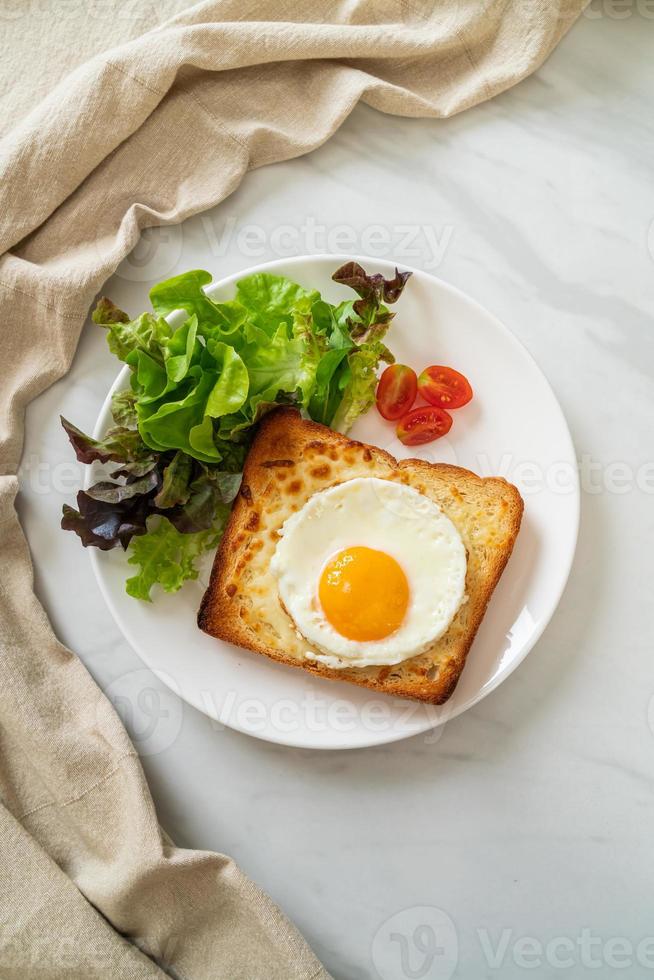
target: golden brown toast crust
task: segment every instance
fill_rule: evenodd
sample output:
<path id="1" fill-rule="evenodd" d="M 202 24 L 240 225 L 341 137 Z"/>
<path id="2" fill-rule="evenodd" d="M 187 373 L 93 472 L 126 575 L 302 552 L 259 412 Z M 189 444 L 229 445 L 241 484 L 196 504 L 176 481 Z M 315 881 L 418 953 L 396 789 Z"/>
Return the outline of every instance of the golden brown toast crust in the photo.
<path id="1" fill-rule="evenodd" d="M 198 615 L 198 627 L 213 636 L 322 677 L 354 683 L 387 694 L 442 705 L 453 692 L 491 596 L 509 558 L 520 526 L 524 501 L 515 487 L 500 478 L 481 478 L 467 470 L 445 464 L 433 464 L 417 459 L 398 461 L 384 450 L 353 441 L 319 424 L 304 420 L 295 409 L 281 408 L 263 418 L 245 464 L 243 482 L 214 561 L 209 587 L 204 595 Z M 317 491 L 360 476 L 377 477 L 408 484 L 435 501 L 456 526 L 467 550 L 466 600 L 444 636 L 424 653 L 395 666 L 332 669 L 304 657 L 308 642 L 298 636 L 293 623 L 281 604 L 269 565 L 282 523 Z"/>

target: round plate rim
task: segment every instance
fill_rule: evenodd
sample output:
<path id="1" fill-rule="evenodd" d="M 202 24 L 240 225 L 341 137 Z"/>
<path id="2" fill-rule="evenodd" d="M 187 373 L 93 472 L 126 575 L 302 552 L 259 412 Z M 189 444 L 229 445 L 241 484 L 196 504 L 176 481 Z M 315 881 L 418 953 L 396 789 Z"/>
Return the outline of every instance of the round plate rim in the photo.
<path id="1" fill-rule="evenodd" d="M 218 718 L 207 710 L 207 706 L 194 698 L 186 691 L 174 690 L 180 698 L 202 713 L 234 730 L 263 741 L 294 748 L 330 751 L 374 747 L 413 737 L 442 726 L 476 705 L 494 691 L 521 665 L 543 634 L 558 607 L 570 576 L 578 541 L 581 503 L 579 474 L 575 465 L 573 529 L 558 589 L 552 592 L 549 610 L 515 657 L 467 701 L 454 707 L 451 712 L 436 722 L 426 720 L 424 727 L 418 726 L 412 731 L 377 732 L 367 740 L 346 744 L 331 745 L 287 738 L 279 731 L 274 738 L 269 732 L 256 732 Z M 567 421 L 556 395 L 547 377 L 529 350 L 502 321 L 478 301 L 459 288 L 432 274 L 402 262 L 402 269 L 432 280 L 443 290 L 455 296 L 493 322 L 495 326 L 539 375 L 558 412 L 558 422 L 567 441 L 570 458 L 576 461 L 574 445 Z M 326 261 L 342 263 L 352 261 L 393 271 L 397 265 L 389 260 L 369 256 L 334 253 L 321 253 L 275 259 L 246 268 L 210 283 L 217 288 L 227 286 L 246 276 L 283 267 Z M 161 682 L 168 686 L 166 672 L 155 666 L 125 624 L 108 588 L 101 567 L 101 552 L 96 553 L 96 549 L 88 549 L 88 555 L 102 596 L 116 624 L 139 657 Z M 120 387 L 125 387 L 125 380 L 129 375 L 129 368 L 126 364 L 121 369 L 103 401 L 93 431 L 93 438 L 101 437 L 112 394 Z M 87 467 L 83 485 L 86 490 L 91 482 L 92 467 Z"/>

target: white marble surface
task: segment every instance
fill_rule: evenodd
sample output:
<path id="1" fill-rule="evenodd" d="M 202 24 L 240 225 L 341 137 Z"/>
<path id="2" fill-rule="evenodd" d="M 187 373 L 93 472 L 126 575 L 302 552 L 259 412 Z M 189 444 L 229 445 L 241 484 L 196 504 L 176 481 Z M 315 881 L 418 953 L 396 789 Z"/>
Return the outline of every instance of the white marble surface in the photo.
<path id="1" fill-rule="evenodd" d="M 140 311 L 150 283 L 199 261 L 224 275 L 280 254 L 327 251 L 375 252 L 428 269 L 465 290 L 494 312 L 524 341 L 549 377 L 568 418 L 580 460 L 584 458 L 581 536 L 570 583 L 549 629 L 524 664 L 496 693 L 446 727 L 439 739 L 421 737 L 377 749 L 332 754 L 290 750 L 220 729 L 161 687 L 125 642 L 110 618 L 77 540 L 58 531 L 58 513 L 80 482 L 57 418 L 59 412 L 90 428 L 116 369 L 98 328 L 87 328 L 71 373 L 29 408 L 20 508 L 34 555 L 37 588 L 60 638 L 79 653 L 96 679 L 117 701 L 142 758 L 164 827 L 183 845 L 227 851 L 274 897 L 301 929 L 337 980 L 521 977 L 604 976 L 645 977 L 654 971 L 654 937 L 651 834 L 654 817 L 654 674 L 652 670 L 654 303 L 654 127 L 651 110 L 653 21 L 643 4 L 595 6 L 535 77 L 491 103 L 447 122 L 387 118 L 361 107 L 327 145 L 309 157 L 255 172 L 219 209 L 152 237 L 105 287 L 116 302 Z M 419 229 L 410 253 L 400 244 L 401 225 Z M 312 241 L 307 219 L 331 232 Z M 431 925 L 442 953 L 430 955 Z"/>

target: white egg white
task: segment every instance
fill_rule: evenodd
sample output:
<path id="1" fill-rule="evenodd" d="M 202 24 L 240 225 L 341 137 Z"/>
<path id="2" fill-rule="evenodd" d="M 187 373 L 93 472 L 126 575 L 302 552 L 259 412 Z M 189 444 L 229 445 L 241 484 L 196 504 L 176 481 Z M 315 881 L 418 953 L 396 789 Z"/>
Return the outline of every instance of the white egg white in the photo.
<path id="1" fill-rule="evenodd" d="M 394 665 L 421 653 L 445 633 L 465 597 L 466 551 L 458 531 L 450 520 L 432 500 L 409 486 L 376 478 L 356 478 L 315 494 L 283 524 L 271 564 L 281 599 L 299 634 L 321 652 L 306 650 L 306 656 L 333 668 Z M 353 641 L 340 634 L 325 618 L 318 596 L 321 573 L 327 561 L 342 550 L 355 546 L 363 546 L 385 552 L 400 564 L 408 580 L 410 593 L 409 605 L 404 621 L 396 631 L 384 639 L 365 642 Z"/>

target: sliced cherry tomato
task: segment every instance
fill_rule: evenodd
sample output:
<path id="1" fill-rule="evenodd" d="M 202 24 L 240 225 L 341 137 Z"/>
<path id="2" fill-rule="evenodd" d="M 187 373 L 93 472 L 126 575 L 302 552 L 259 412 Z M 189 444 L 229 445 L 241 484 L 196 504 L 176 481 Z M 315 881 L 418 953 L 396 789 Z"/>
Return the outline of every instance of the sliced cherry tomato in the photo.
<path id="1" fill-rule="evenodd" d="M 418 407 L 407 413 L 399 422 L 396 430 L 398 437 L 403 444 L 409 446 L 419 445 L 433 441 L 444 435 L 450 430 L 452 423 L 452 417 L 444 410 L 435 406 L 428 405 Z"/>
<path id="2" fill-rule="evenodd" d="M 473 396 L 473 391 L 466 377 L 452 368 L 445 366 L 429 366 L 421 373 L 418 379 L 418 389 L 421 396 L 431 404 L 442 408 L 451 409 L 461 407 L 469 402 Z"/>
<path id="3" fill-rule="evenodd" d="M 401 364 L 393 364 L 385 369 L 380 378 L 376 394 L 376 402 L 378 410 L 385 419 L 392 420 L 400 419 L 413 405 L 417 394 L 417 377 L 412 368 Z"/>

